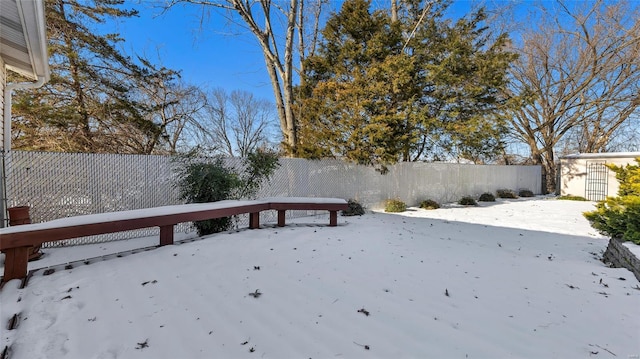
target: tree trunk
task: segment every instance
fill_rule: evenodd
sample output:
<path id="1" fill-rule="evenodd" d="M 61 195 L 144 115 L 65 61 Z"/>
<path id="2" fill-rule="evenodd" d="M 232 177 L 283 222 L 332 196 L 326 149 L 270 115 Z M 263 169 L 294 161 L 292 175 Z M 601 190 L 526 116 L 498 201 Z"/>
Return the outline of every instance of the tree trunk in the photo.
<path id="1" fill-rule="evenodd" d="M 284 72 L 281 76 L 283 80 L 283 87 L 285 106 L 285 113 L 286 131 L 284 131 L 289 156 L 295 154 L 298 141 L 293 106 L 294 99 L 293 88 L 293 62 L 294 36 L 298 7 L 301 6 L 298 0 L 290 0 L 290 7 L 288 17 L 285 45 L 284 66 Z"/>
<path id="2" fill-rule="evenodd" d="M 552 148 L 547 148 L 549 149 L 545 149 L 543 154 L 541 154 L 544 173 L 543 191 L 547 191 L 543 194 L 556 193 L 556 176 L 557 170 L 554 157 L 554 152 Z"/>
<path id="3" fill-rule="evenodd" d="M 64 52 L 69 62 L 69 66 L 71 81 L 71 87 L 75 94 L 76 110 L 81 120 L 81 122 L 75 125 L 77 126 L 75 130 L 80 132 L 81 139 L 78 142 L 82 144 L 82 148 L 78 149 L 87 152 L 91 152 L 93 147 L 91 139 L 92 135 L 90 127 L 89 118 L 80 76 L 79 73 L 79 67 L 76 59 L 78 55 L 74 48 L 73 42 L 68 32 L 63 33 L 65 46 Z M 58 10 L 62 18 L 66 20 L 67 16 L 64 7 L 64 3 L 60 2 L 58 5 Z"/>
<path id="4" fill-rule="evenodd" d="M 280 126 L 283 134 L 285 149 L 288 155 L 294 154 L 297 143 L 297 138 L 293 106 L 293 51 L 297 14 L 299 4 L 297 0 L 290 0 L 289 10 L 287 18 L 286 36 L 284 46 L 284 58 L 280 58 L 277 39 L 273 31 L 271 13 L 271 2 L 267 0 L 260 0 L 264 18 L 264 29 L 259 26 L 248 4 L 240 0 L 228 0 L 233 6 L 233 10 L 239 14 L 256 37 L 263 51 L 268 74 L 273 88 L 277 111 L 280 121 Z"/>
<path id="5" fill-rule="evenodd" d="M 397 0 L 391 0 L 391 20 L 392 22 L 396 22 L 398 19 L 398 7 Z"/>

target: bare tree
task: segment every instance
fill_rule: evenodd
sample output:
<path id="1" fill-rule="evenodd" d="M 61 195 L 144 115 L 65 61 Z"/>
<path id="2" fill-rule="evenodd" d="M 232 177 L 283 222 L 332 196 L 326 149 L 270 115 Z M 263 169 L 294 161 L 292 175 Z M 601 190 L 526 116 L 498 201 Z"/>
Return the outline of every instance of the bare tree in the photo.
<path id="1" fill-rule="evenodd" d="M 203 110 L 206 105 L 207 101 L 205 94 L 197 86 L 179 84 L 174 93 L 176 101 L 166 108 L 162 108 L 165 115 L 168 120 L 164 127 L 164 134 L 166 142 L 168 146 L 169 153 L 174 154 L 178 153 L 182 149 L 186 149 L 193 146 L 191 133 L 193 127 L 198 128 L 199 124 L 197 122 L 199 113 Z"/>
<path id="2" fill-rule="evenodd" d="M 203 109 L 206 104 L 206 99 L 201 90 L 197 87 L 179 82 L 168 82 L 166 83 L 158 83 L 155 88 L 142 90 L 146 93 L 148 104 L 152 110 L 149 114 L 150 120 L 158 126 L 158 129 L 153 137 L 148 138 L 145 145 L 145 153 L 168 152 L 172 154 L 176 153 L 179 145 L 186 140 L 184 137 L 186 127 L 193 124 L 196 119 L 196 114 Z"/>
<path id="3" fill-rule="evenodd" d="M 262 50 L 268 74 L 272 85 L 277 112 L 280 122 L 280 127 L 283 134 L 285 149 L 290 154 L 294 154 L 298 142 L 296 124 L 293 108 L 294 97 L 293 90 L 294 62 L 294 36 L 299 25 L 299 12 L 305 0 L 289 0 L 281 2 L 274 2 L 268 0 L 168 0 L 166 10 L 179 3 L 188 3 L 225 10 L 241 19 L 243 24 L 250 30 L 257 40 Z"/>
<path id="4" fill-rule="evenodd" d="M 231 94 L 229 99 L 235 115 L 235 119 L 231 127 L 236 145 L 236 152 L 240 157 L 244 157 L 267 143 L 267 129 L 273 116 L 271 104 L 265 100 L 257 100 L 254 95 L 248 92 L 235 90 Z"/>
<path id="5" fill-rule="evenodd" d="M 197 126 L 196 119 L 198 113 L 202 110 L 206 103 L 206 98 L 203 93 L 198 87 L 182 83 L 177 72 L 164 68 L 157 70 L 158 75 L 150 79 L 144 79 L 152 86 L 146 86 L 142 83 L 134 90 L 137 101 L 145 104 L 144 120 L 151 125 L 143 128 L 136 128 L 132 126 L 112 126 L 118 132 L 114 132 L 112 141 L 119 141 L 123 142 L 122 146 L 133 148 L 135 153 L 151 154 L 155 153 L 162 154 L 167 153 L 174 154 L 178 151 L 178 147 L 189 147 L 188 130 L 189 126 Z"/>
<path id="6" fill-rule="evenodd" d="M 600 0 L 588 3 L 574 2 L 566 4 L 560 0 L 552 10 L 542 7 L 535 17 L 536 28 L 530 28 L 523 33 L 519 59 L 511 69 L 512 80 L 511 95 L 518 100 L 513 112 L 512 129 L 515 136 L 528 145 L 534 163 L 543 165 L 546 175 L 546 189 L 550 192 L 554 191 L 556 174 L 555 153 L 564 140 L 576 140 L 576 150 L 591 152 L 604 151 L 621 126 L 639 116 L 640 56 L 640 16 L 637 6 L 631 6 L 624 2 L 608 2 Z"/>
<path id="7" fill-rule="evenodd" d="M 297 26 L 298 34 L 298 44 L 299 64 L 298 73 L 300 74 L 304 73 L 304 59 L 310 56 L 314 56 L 317 47 L 321 15 L 323 8 L 330 0 L 314 0 L 310 7 L 305 6 L 305 0 L 300 0 L 300 9 L 298 13 L 298 22 Z M 306 41 L 308 38 L 309 42 Z"/>
<path id="8" fill-rule="evenodd" d="M 243 157 L 259 148 L 270 147 L 271 139 L 270 127 L 275 119 L 272 104 L 265 100 L 256 99 L 253 94 L 245 91 L 233 91 L 230 95 L 221 87 L 210 91 L 204 114 L 199 120 L 200 136 L 200 143 L 225 155 Z"/>
<path id="9" fill-rule="evenodd" d="M 228 96 L 225 90 L 221 88 L 216 88 L 208 92 L 207 97 L 207 105 L 204 110 L 204 116 L 199 120 L 200 130 L 200 138 L 199 143 L 204 144 L 208 147 L 229 156 L 234 156 L 233 147 L 229 136 L 230 130 L 228 129 L 229 125 L 230 117 L 227 104 L 228 100 Z"/>

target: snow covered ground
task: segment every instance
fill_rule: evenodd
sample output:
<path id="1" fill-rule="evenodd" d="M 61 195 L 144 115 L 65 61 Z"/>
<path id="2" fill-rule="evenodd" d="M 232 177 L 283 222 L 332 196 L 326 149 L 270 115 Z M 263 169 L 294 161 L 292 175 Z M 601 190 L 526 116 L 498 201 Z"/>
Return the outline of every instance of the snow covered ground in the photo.
<path id="1" fill-rule="evenodd" d="M 205 239 L 85 264 L 74 264 L 72 270 L 60 266 L 52 275 L 35 274 L 26 289 L 19 289 L 19 280 L 10 281 L 1 291 L 2 348 L 10 346 L 12 359 L 31 358 L 506 358 L 637 358 L 640 354 L 640 284 L 628 270 L 608 268 L 598 261 L 608 242 L 591 228 L 580 213 L 593 208 L 593 203 L 539 199 L 504 200 L 475 207 L 448 206 L 431 212 L 414 208 L 401 214 L 370 213 L 360 217 L 339 217 L 339 227 L 326 227 L 328 214 L 291 220 L 285 228 L 271 227 L 213 235 Z M 157 239 L 141 239 L 132 241 L 46 250 L 47 256 L 29 268 L 64 263 L 157 243 Z M 16 330 L 5 330 L 5 323 L 17 312 L 20 318 Z"/>

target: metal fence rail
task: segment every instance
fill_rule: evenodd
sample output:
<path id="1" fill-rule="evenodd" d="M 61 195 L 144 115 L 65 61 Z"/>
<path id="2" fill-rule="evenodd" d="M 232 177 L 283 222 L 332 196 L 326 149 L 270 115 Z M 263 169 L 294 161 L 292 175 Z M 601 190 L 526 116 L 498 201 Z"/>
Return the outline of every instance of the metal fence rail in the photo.
<path id="1" fill-rule="evenodd" d="M 27 205 L 31 207 L 32 222 L 36 223 L 69 216 L 170 205 L 181 203 L 175 183 L 175 167 L 181 165 L 168 156 L 97 154 L 82 154 L 12 151 L 7 154 L 7 203 L 9 207 Z M 371 168 L 336 160 L 313 161 L 301 159 L 281 158 L 279 167 L 269 184 L 262 188 L 257 197 L 296 196 L 354 198 L 369 209 L 378 207 L 388 198 L 398 198 L 413 206 L 425 199 L 432 199 L 442 203 L 455 201 L 466 195 L 476 195 L 502 188 L 532 190 L 536 195 L 540 193 L 541 170 L 540 166 L 506 166 L 435 163 L 401 163 L 390 167 L 388 174 L 382 175 Z M 157 228 L 148 229 L 75 239 L 63 243 L 67 245 L 103 242 L 158 234 Z M 178 231 L 188 232 L 194 229 L 186 222 L 176 227 Z M 263 213 L 262 223 L 275 221 L 275 214 Z M 228 166 L 240 165 L 239 159 L 227 159 Z M 290 211 L 291 218 L 311 213 Z M 239 225 L 243 225 L 247 218 L 240 218 Z"/>

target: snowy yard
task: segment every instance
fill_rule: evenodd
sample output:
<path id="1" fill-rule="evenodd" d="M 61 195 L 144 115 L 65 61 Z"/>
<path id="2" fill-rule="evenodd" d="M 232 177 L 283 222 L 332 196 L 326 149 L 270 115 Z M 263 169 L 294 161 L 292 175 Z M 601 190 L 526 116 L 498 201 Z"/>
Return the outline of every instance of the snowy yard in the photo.
<path id="1" fill-rule="evenodd" d="M 54 358 L 527 358 L 637 358 L 640 354 L 640 284 L 628 270 L 608 268 L 598 260 L 609 242 L 594 231 L 580 213 L 593 208 L 593 203 L 536 198 L 483 203 L 478 207 L 469 208 L 453 205 L 432 212 L 415 208 L 402 214 L 370 213 L 360 217 L 339 217 L 339 227 L 326 227 L 327 214 L 289 221 L 285 228 L 266 228 L 213 235 L 209 238 L 119 257 L 66 269 L 62 265 L 51 275 L 43 276 L 41 270 L 31 279 L 27 288 L 19 289 L 19 280 L 10 281 L 1 291 L 2 348 L 11 346 L 11 359 Z M 158 243 L 153 239 L 49 250 L 39 265 L 59 264 L 118 251 L 126 246 Z M 10 316 L 20 313 L 16 330 L 4 330 Z"/>

